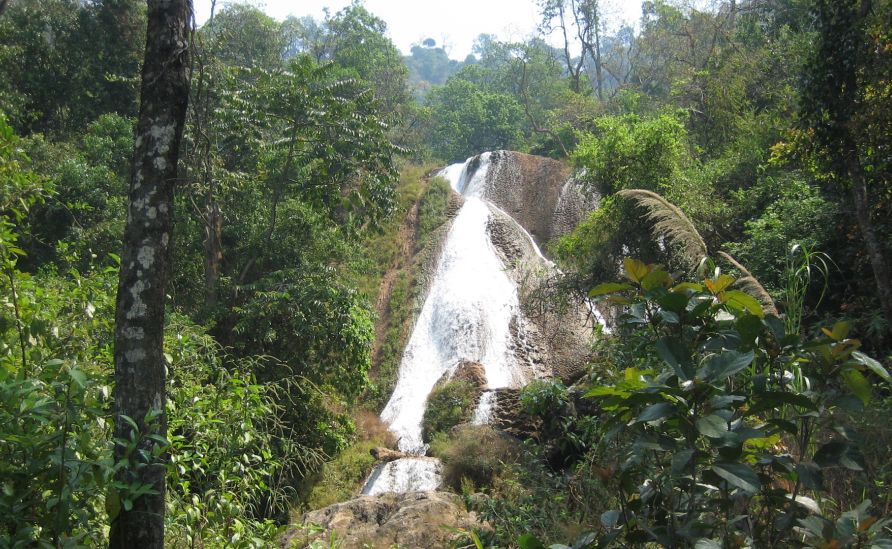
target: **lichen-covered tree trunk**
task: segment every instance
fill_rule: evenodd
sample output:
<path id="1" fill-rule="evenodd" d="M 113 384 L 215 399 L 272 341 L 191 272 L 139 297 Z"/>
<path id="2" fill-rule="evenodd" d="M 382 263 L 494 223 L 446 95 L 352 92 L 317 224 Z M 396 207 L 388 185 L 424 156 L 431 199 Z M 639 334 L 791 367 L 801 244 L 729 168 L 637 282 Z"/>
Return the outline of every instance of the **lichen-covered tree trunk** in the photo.
<path id="1" fill-rule="evenodd" d="M 130 489 L 120 489 L 112 497 L 122 505 L 111 519 L 110 547 L 115 549 L 164 548 L 165 469 L 163 456 L 155 455 L 157 443 L 149 434 L 166 435 L 165 404 L 166 365 L 162 347 L 165 295 L 169 273 L 174 191 L 177 178 L 178 154 L 188 101 L 189 83 L 189 47 L 192 0 L 148 0 L 146 49 L 142 75 L 139 118 L 137 123 L 129 192 L 129 207 L 123 243 L 116 313 L 114 361 L 115 365 L 115 436 L 117 441 L 127 441 L 136 436 L 134 444 L 117 443 L 115 449 L 116 460 L 127 460 L 129 465 L 118 472 L 117 480 L 126 485 L 151 485 L 153 493 L 136 497 Z M 139 429 L 135 434 L 130 418 Z"/>

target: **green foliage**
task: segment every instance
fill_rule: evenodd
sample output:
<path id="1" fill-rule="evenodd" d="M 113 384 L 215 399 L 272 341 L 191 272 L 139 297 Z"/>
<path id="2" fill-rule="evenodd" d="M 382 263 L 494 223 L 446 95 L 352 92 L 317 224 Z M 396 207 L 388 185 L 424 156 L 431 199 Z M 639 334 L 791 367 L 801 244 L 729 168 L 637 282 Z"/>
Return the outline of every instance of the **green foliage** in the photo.
<path id="1" fill-rule="evenodd" d="M 331 285 L 327 271 L 308 276 L 303 273 L 286 271 L 275 277 L 257 284 L 250 300 L 236 310 L 238 320 L 235 329 L 239 337 L 239 345 L 244 353 L 282 357 L 283 365 L 272 365 L 263 369 L 270 372 L 264 377 L 276 378 L 275 370 L 287 365 L 288 375 L 295 374 L 321 386 L 336 382 L 340 393 L 351 398 L 361 392 L 367 382 L 368 354 L 372 333 L 370 314 L 363 301 L 350 289 Z"/>
<path id="2" fill-rule="evenodd" d="M 107 259 L 110 254 L 119 253 L 125 215 L 126 183 L 129 173 L 129 156 L 132 152 L 132 127 L 129 121 L 114 115 L 106 115 L 88 126 L 79 145 L 48 142 L 39 138 L 32 138 L 28 146 L 36 169 L 51 181 L 56 192 L 43 204 L 32 211 L 30 233 L 24 243 L 29 256 L 23 266 L 31 271 L 44 264 L 62 260 L 57 245 L 64 241 L 65 252 L 78 268 L 85 268 L 93 258 Z"/>
<path id="3" fill-rule="evenodd" d="M 519 397 L 519 401 L 523 412 L 529 415 L 545 417 L 550 415 L 559 410 L 567 403 L 569 395 L 566 388 L 560 380 L 534 380 L 522 388 Z"/>
<path id="4" fill-rule="evenodd" d="M 290 471 L 301 471 L 318 466 L 323 457 L 316 448 L 301 445 L 285 422 L 286 412 L 276 397 L 280 387 L 273 383 L 258 383 L 252 372 L 258 368 L 248 359 L 224 367 L 222 363 L 227 357 L 213 340 L 184 318 L 174 317 L 167 328 L 167 350 L 174 366 L 168 405 L 169 424 L 168 505 L 167 531 L 170 545 L 225 547 L 267 547 L 279 529 L 269 518 L 287 514 L 291 491 L 285 483 Z"/>
<path id="5" fill-rule="evenodd" d="M 659 191 L 669 188 L 691 162 L 687 141 L 688 137 L 682 120 L 677 115 L 664 114 L 653 117 L 644 118 L 634 115 L 600 118 L 594 121 L 594 130 L 582 135 L 572 156 L 578 167 L 585 169 L 585 181 L 600 195 L 609 195 L 621 189 L 638 188 Z"/>
<path id="6" fill-rule="evenodd" d="M 546 463 L 541 447 L 531 441 L 518 448 L 517 460 L 508 460 L 495 479 L 487 497 L 471 499 L 470 507 L 483 519 L 493 526 L 494 545 L 501 547 L 515 545 L 521 536 L 535 535 L 544 539 L 575 539 L 587 529 L 587 525 L 596 522 L 610 499 L 597 472 L 600 468 L 596 462 L 585 460 L 563 470 L 555 470 Z"/>
<path id="7" fill-rule="evenodd" d="M 285 47 L 285 37 L 278 22 L 264 13 L 256 7 L 245 4 L 228 4 L 205 25 L 201 28 L 201 32 L 218 60 L 231 67 L 258 67 L 269 70 L 279 68 L 282 64 Z"/>
<path id="8" fill-rule="evenodd" d="M 428 396 L 422 422 L 422 436 L 424 440 L 429 442 L 439 433 L 447 433 L 457 425 L 468 422 L 472 419 L 480 389 L 473 383 L 463 380 L 451 380 L 434 387 Z"/>
<path id="9" fill-rule="evenodd" d="M 0 371 L 0 419 L 3 423 L 0 476 L 3 480 L 3 494 L 0 498 L 3 532 L 0 543 L 8 547 L 32 545 L 73 547 L 103 537 L 105 517 L 102 511 L 105 491 L 110 486 L 115 469 L 108 440 L 109 432 L 105 410 L 108 403 L 109 388 L 102 377 L 83 369 L 73 360 L 54 359 L 30 368 L 28 378 L 21 370 L 11 372 L 8 358 Z"/>
<path id="10" fill-rule="evenodd" d="M 383 407 L 395 384 L 404 346 L 409 335 L 416 310 L 414 306 L 420 289 L 416 277 L 422 270 L 433 241 L 432 233 L 445 223 L 447 210 L 452 191 L 447 182 L 440 178 L 429 178 L 423 185 L 419 182 L 429 170 L 407 167 L 403 170 L 400 189 L 410 189 L 408 196 L 412 201 L 402 200 L 400 209 L 407 213 L 417 202 L 418 210 L 414 228 L 410 223 L 406 228 L 415 231 L 414 235 L 397 232 L 396 227 L 388 234 L 375 238 L 364 246 L 368 258 L 375 258 L 376 267 L 386 269 L 398 268 L 390 288 L 390 297 L 383 317 L 377 321 L 387 323 L 374 365 L 374 384 L 365 396 L 365 402 L 373 407 Z M 390 246 L 398 247 L 407 246 L 402 250 L 394 250 L 392 256 L 386 259 L 380 257 L 389 238 Z M 397 242 L 401 236 L 415 243 L 411 248 L 407 242 Z M 409 218 L 395 219 L 395 223 L 410 222 Z M 375 283 L 376 289 L 384 275 L 383 270 Z"/>
<path id="11" fill-rule="evenodd" d="M 376 459 L 370 454 L 370 450 L 381 445 L 380 441 L 364 441 L 352 445 L 340 453 L 332 460 L 326 463 L 319 473 L 318 478 L 314 478 L 314 484 L 301 507 L 310 510 L 318 509 L 353 498 L 357 494 L 377 463 Z"/>
<path id="12" fill-rule="evenodd" d="M 745 238 L 738 242 L 726 244 L 729 251 L 760 279 L 763 285 L 776 295 L 785 285 L 783 274 L 789 251 L 795 243 L 807 249 L 827 249 L 835 234 L 834 225 L 837 213 L 837 206 L 824 198 L 816 188 L 799 179 L 791 179 L 782 181 L 771 181 L 770 186 L 772 193 L 778 193 L 777 198 L 763 209 L 759 217 L 746 221 L 744 232 Z"/>
<path id="13" fill-rule="evenodd" d="M 622 450 L 607 484 L 618 496 L 618 508 L 601 516 L 605 542 L 622 538 L 628 543 L 687 544 L 726 544 L 745 539 L 755 545 L 775 546 L 796 538 L 793 526 L 810 524 L 821 515 L 818 505 L 826 471 L 838 467 L 861 471 L 865 466 L 851 430 L 835 428 L 838 410 L 859 409 L 871 401 L 870 378 L 889 383 L 890 375 L 875 361 L 857 351 L 860 341 L 848 338 L 848 323 L 838 323 L 812 341 L 786 331 L 779 318 L 764 315 L 757 301 L 731 287 L 735 279 L 723 274 L 699 282 L 678 284 L 661 268 L 627 259 L 624 272 L 631 284 L 597 287 L 592 293 L 626 305 L 618 323 L 628 344 L 638 350 L 636 360 L 616 383 L 593 387 L 589 392 L 609 414 L 605 441 L 617 440 Z M 750 516 L 745 522 L 733 518 L 740 513 Z M 883 538 L 882 527 L 873 534 Z"/>
<path id="14" fill-rule="evenodd" d="M 105 491 L 111 487 L 116 466 L 111 457 L 110 430 L 105 411 L 109 403 L 108 368 L 110 361 L 111 319 L 113 279 L 108 271 L 83 275 L 74 270 L 62 277 L 49 272 L 34 277 L 19 270 L 18 262 L 24 253 L 19 246 L 16 225 L 27 226 L 28 211 L 48 194 L 46 182 L 29 171 L 28 159 L 22 152 L 20 142 L 0 116 L 0 181 L 3 195 L 0 210 L 0 294 L 5 305 L 0 316 L 0 441 L 0 482 L 3 488 L 0 497 L 0 543 L 5 546 L 49 546 L 72 547 L 103 536 L 104 522 L 102 503 Z"/>
<path id="15" fill-rule="evenodd" d="M 422 97 L 432 86 L 445 84 L 449 77 L 461 68 L 462 63 L 449 58 L 447 52 L 441 47 L 428 47 L 420 45 L 413 45 L 408 56 L 404 57 L 405 64 L 409 70 L 409 81 L 416 90 L 416 94 Z"/>
<path id="16" fill-rule="evenodd" d="M 11 4 L 0 21 L 0 109 L 10 114 L 14 126 L 24 135 L 34 132 L 73 134 L 80 131 L 82 127 L 104 113 L 116 113 L 123 116 L 133 116 L 136 111 L 137 86 L 140 64 L 145 43 L 145 7 L 139 2 L 128 0 L 105 0 L 83 3 L 66 0 L 37 0 Z"/>
<path id="17" fill-rule="evenodd" d="M 354 3 L 338 12 L 334 17 L 326 18 L 325 23 L 329 33 L 326 49 L 331 60 L 370 84 L 378 101 L 385 106 L 388 112 L 394 112 L 399 105 L 408 99 L 406 85 L 407 69 L 398 50 L 386 35 L 387 25 L 383 20 L 370 13 L 361 3 Z"/>
<path id="18" fill-rule="evenodd" d="M 601 197 L 598 209 L 572 231 L 561 238 L 553 248 L 556 254 L 566 265 L 571 266 L 587 284 L 615 276 L 616 267 L 625 255 L 631 253 L 648 261 L 669 260 L 673 255 L 667 253 L 673 242 L 668 240 L 662 247 L 641 228 L 642 209 L 635 209 L 635 201 L 617 197 L 614 193 L 632 189 L 642 189 L 656 192 L 674 202 L 685 213 L 703 213 L 693 219 L 694 224 L 713 213 L 701 205 L 712 192 L 708 181 L 695 177 L 697 164 L 689 150 L 689 137 L 681 119 L 677 114 L 661 114 L 649 117 L 630 115 L 603 117 L 594 122 L 594 132 L 582 134 L 572 157 L 583 171 L 582 181 L 589 191 Z M 688 268 L 688 264 L 679 259 L 678 266 Z M 677 257 L 696 255 L 692 251 Z M 673 233 L 676 229 L 671 228 L 661 233 Z"/>
<path id="19" fill-rule="evenodd" d="M 444 224 L 450 200 L 453 191 L 446 180 L 435 176 L 430 181 L 426 190 L 419 204 L 417 233 L 416 240 L 416 251 L 428 242 L 434 230 Z"/>
<path id="20" fill-rule="evenodd" d="M 517 99 L 508 94 L 490 91 L 467 80 L 453 77 L 442 87 L 433 89 L 428 97 L 428 104 L 432 110 L 434 125 L 431 139 L 433 148 L 440 157 L 455 162 L 488 150 L 519 148 L 522 143 L 523 113 Z"/>

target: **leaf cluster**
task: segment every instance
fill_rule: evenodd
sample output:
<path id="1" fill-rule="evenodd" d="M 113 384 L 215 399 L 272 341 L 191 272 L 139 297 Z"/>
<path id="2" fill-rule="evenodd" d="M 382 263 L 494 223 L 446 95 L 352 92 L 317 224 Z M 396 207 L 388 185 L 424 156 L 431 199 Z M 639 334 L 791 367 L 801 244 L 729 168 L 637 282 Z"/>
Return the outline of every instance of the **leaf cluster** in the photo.
<path id="1" fill-rule="evenodd" d="M 713 278 L 679 283 L 659 266 L 626 259 L 624 266 L 626 282 L 597 285 L 589 295 L 620 305 L 623 311 L 618 321 L 621 332 L 638 334 L 646 343 L 636 365 L 627 366 L 620 381 L 591 388 L 587 395 L 597 400 L 609 415 L 604 440 L 620 440 L 623 450 L 607 485 L 617 496 L 618 507 L 603 514 L 600 546 L 613 543 L 733 547 L 772 546 L 801 543 L 800 530 L 814 527 L 827 510 L 822 507 L 825 471 L 839 467 L 861 472 L 865 466 L 854 432 L 835 423 L 838 410 L 859 410 L 871 400 L 871 383 L 892 381 L 881 364 L 858 351 L 861 342 L 849 337 L 849 325 L 841 321 L 812 340 L 786 331 L 782 320 L 764 313 L 757 299 L 732 288 L 735 278 L 718 272 Z M 888 534 L 881 526 L 869 534 L 879 544 Z M 836 543 L 852 543 L 839 536 Z"/>

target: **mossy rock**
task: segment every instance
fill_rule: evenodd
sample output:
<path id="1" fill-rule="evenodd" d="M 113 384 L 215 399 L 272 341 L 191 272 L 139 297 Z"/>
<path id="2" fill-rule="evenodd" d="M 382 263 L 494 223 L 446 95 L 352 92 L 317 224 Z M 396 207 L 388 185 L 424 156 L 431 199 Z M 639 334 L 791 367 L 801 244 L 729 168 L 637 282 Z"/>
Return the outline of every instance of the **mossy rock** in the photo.
<path id="1" fill-rule="evenodd" d="M 458 424 L 471 422 L 480 393 L 480 387 L 473 382 L 462 379 L 454 379 L 436 385 L 428 397 L 426 409 L 422 421 L 422 437 L 425 442 L 430 442 L 436 433 L 445 433 Z"/>

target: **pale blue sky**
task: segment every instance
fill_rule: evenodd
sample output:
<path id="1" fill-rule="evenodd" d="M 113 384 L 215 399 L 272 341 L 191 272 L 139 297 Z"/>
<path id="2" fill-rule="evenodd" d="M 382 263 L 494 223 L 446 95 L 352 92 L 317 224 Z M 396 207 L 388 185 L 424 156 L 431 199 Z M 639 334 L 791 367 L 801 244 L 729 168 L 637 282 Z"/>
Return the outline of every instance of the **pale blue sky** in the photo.
<path id="1" fill-rule="evenodd" d="M 470 52 L 474 39 L 481 33 L 496 34 L 501 40 L 520 40 L 534 33 L 539 19 L 534 0 L 365 0 L 366 8 L 387 22 L 390 37 L 404 53 L 408 53 L 411 45 L 429 37 L 446 46 L 451 58 L 462 59 Z M 247 3 L 257 6 L 280 21 L 290 15 L 300 16 L 311 15 L 318 19 L 323 17 L 323 7 L 329 7 L 333 13 L 349 4 L 351 0 L 247 0 Z M 609 27 L 614 28 L 624 21 L 634 24 L 640 19 L 642 0 L 605 0 L 604 5 Z M 203 23 L 209 15 L 212 0 L 193 0 L 198 23 Z M 216 0 L 218 9 L 230 0 Z"/>

